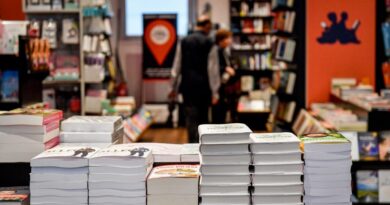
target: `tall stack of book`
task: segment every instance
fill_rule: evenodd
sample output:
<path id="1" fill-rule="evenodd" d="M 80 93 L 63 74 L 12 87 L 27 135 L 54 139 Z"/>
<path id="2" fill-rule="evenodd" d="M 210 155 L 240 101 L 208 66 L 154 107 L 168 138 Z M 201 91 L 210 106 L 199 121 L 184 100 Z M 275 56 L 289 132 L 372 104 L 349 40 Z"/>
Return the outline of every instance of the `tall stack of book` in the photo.
<path id="1" fill-rule="evenodd" d="M 249 136 L 252 131 L 244 124 L 235 123 L 233 124 L 223 124 L 217 125 L 209 124 L 201 125 L 198 127 L 200 139 L 201 169 L 200 190 L 200 194 L 203 205 L 216 204 L 250 204 L 250 194 L 248 190 L 251 185 L 251 177 L 249 169 L 251 162 L 251 154 L 249 151 Z"/>
<path id="2" fill-rule="evenodd" d="M 123 130 L 122 121 L 121 117 L 117 116 L 74 116 L 64 120 L 61 124 L 61 143 L 121 143 L 123 140 L 124 131 Z"/>
<path id="3" fill-rule="evenodd" d="M 44 109 L 38 109 L 20 108 L 22 109 L 17 109 L 7 112 L 0 113 L 0 162 L 30 162 L 31 158 L 32 158 L 45 150 L 56 146 L 59 142 L 59 121 L 62 119 L 63 115 L 62 111 L 58 110 Z"/>
<path id="4" fill-rule="evenodd" d="M 121 144 L 119 145 L 112 145 L 106 148 L 102 149 L 97 153 L 91 157 L 89 171 L 90 171 L 88 183 L 89 185 L 89 204 L 92 205 L 115 204 L 146 204 L 146 191 L 145 182 L 148 175 L 153 166 L 153 157 L 151 151 L 144 147 L 133 144 Z"/>
<path id="5" fill-rule="evenodd" d="M 179 165 L 168 165 L 158 166 L 153 169 L 147 181 L 147 201 L 148 205 L 184 205 L 182 204 L 191 205 L 198 205 L 198 194 L 199 172 L 199 165 L 191 165 L 181 164 Z"/>
<path id="6" fill-rule="evenodd" d="M 305 174 L 304 181 L 305 196 L 304 197 L 304 203 L 308 205 L 315 204 L 350 204 L 352 192 L 351 189 L 351 175 L 350 171 L 352 163 L 351 156 L 351 145 L 350 141 L 340 134 L 336 133 L 330 133 L 328 134 L 314 134 L 304 135 L 301 139 L 301 143 L 304 149 L 304 158 L 305 162 L 304 173 Z"/>
<path id="7" fill-rule="evenodd" d="M 31 195 L 31 205 L 41 205 L 56 204 L 60 205 L 69 204 L 88 204 L 88 170 L 89 158 L 96 153 L 99 148 L 82 146 L 63 146 L 61 145 L 44 152 L 35 157 L 31 161 L 30 187 Z"/>
<path id="8" fill-rule="evenodd" d="M 300 148 L 300 141 L 293 133 L 270 133 L 268 134 L 251 134 L 251 148 L 254 170 L 252 177 L 253 190 L 252 195 L 252 204 L 300 204 L 303 193 L 303 183 L 301 179 L 303 172 L 303 165 Z"/>

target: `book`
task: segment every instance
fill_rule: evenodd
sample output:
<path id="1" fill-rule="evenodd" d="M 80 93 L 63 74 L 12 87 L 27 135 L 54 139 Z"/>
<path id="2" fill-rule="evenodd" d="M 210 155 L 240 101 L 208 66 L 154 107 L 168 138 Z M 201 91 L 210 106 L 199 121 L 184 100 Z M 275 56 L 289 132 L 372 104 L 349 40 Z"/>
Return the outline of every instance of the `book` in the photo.
<path id="1" fill-rule="evenodd" d="M 246 165 L 202 165 L 200 169 L 201 174 L 204 175 L 249 175 L 250 173 L 249 167 Z"/>
<path id="2" fill-rule="evenodd" d="M 122 141 L 123 139 L 124 132 L 123 127 L 121 127 L 113 133 L 109 132 L 61 132 L 60 136 L 61 142 L 66 143 L 90 143 L 88 142 L 95 143 L 114 143 L 117 141 Z"/>
<path id="3" fill-rule="evenodd" d="M 50 123 L 54 121 L 58 121 L 62 119 L 63 115 L 62 111 L 58 110 L 50 109 L 43 109 L 33 108 L 35 109 L 27 108 L 19 108 L 6 112 L 0 113 L 0 125 L 45 125 Z"/>
<path id="4" fill-rule="evenodd" d="M 28 187 L 0 187 L 0 204 L 9 205 L 28 205 L 29 203 L 29 191 Z"/>
<path id="5" fill-rule="evenodd" d="M 231 205 L 236 204 L 245 205 L 249 205 L 250 203 L 250 197 L 249 193 L 245 195 L 223 195 L 221 198 L 221 195 L 212 195 L 202 196 L 202 204 L 218 204 Z"/>
<path id="6" fill-rule="evenodd" d="M 155 163 L 164 163 L 169 162 L 176 163 L 181 162 L 181 157 L 182 145 L 177 144 L 159 143 L 137 143 L 137 145 L 147 148 L 152 151 L 153 157 Z"/>
<path id="7" fill-rule="evenodd" d="M 361 171 L 363 170 L 358 170 L 356 174 L 357 186 L 357 195 L 359 202 L 364 203 L 374 203 L 378 202 L 378 196 L 379 198 L 378 189 L 378 171 L 372 170 L 368 171 L 368 170 Z"/>
<path id="8" fill-rule="evenodd" d="M 390 178 L 390 171 L 388 170 L 380 170 L 378 171 L 379 181 L 379 203 L 388 203 L 390 202 L 390 198 L 388 194 L 390 190 L 390 182 L 389 184 Z"/>
<path id="9" fill-rule="evenodd" d="M 0 79 L 1 85 L 1 101 L 4 102 L 19 102 L 19 71 L 15 70 L 6 70 L 1 73 Z"/>
<path id="10" fill-rule="evenodd" d="M 199 152 L 200 148 L 200 145 L 197 143 L 193 143 L 189 144 L 184 144 L 182 145 L 181 154 L 181 160 L 179 161 L 187 163 L 190 162 L 200 162 Z"/>
<path id="11" fill-rule="evenodd" d="M 61 127 L 62 131 L 73 132 L 111 132 L 111 133 L 117 130 L 118 130 L 118 128 L 122 126 L 122 122 L 121 117 L 117 116 L 73 116 L 63 121 L 62 120 Z"/>
<path id="12" fill-rule="evenodd" d="M 287 153 L 298 152 L 300 151 L 299 147 L 300 141 L 294 134 L 290 133 L 271 133 L 257 134 L 255 133 L 250 135 L 251 143 L 250 147 L 252 153 Z"/>
<path id="13" fill-rule="evenodd" d="M 148 198 L 150 194 L 151 195 L 191 195 L 198 196 L 199 167 L 199 165 L 191 165 L 179 164 L 177 165 L 166 165 L 154 167 L 149 176 L 147 180 L 147 190 Z"/>
<path id="14" fill-rule="evenodd" d="M 390 159 L 390 132 L 386 132 L 384 131 L 379 133 L 379 160 L 382 161 L 389 161 Z"/>
<path id="15" fill-rule="evenodd" d="M 249 148 L 249 144 L 247 143 L 239 143 L 235 144 L 201 144 L 200 147 L 200 153 L 206 155 L 223 155 L 242 154 L 246 154 L 250 153 Z"/>
<path id="16" fill-rule="evenodd" d="M 267 174 L 272 173 L 270 174 L 281 173 L 302 173 L 303 171 L 303 162 L 293 162 L 291 163 L 286 163 L 272 164 L 268 163 L 264 164 L 258 164 L 254 165 L 254 174 Z"/>
<path id="17" fill-rule="evenodd" d="M 238 123 L 233 123 L 229 124 L 206 124 L 200 125 L 198 129 L 201 143 L 204 144 L 222 144 L 241 143 L 245 143 L 249 142 L 249 134 L 252 133 L 252 132 L 249 127 L 244 124 Z"/>
<path id="18" fill-rule="evenodd" d="M 359 134 L 358 132 L 359 148 L 360 160 L 368 161 L 373 160 L 378 160 L 379 158 L 378 136 L 377 133 L 371 132 L 370 132 L 360 132 Z"/>
<path id="19" fill-rule="evenodd" d="M 252 159 L 251 154 L 237 154 L 233 155 L 202 155 L 201 157 L 201 161 L 203 165 L 210 165 L 214 164 L 223 165 L 227 165 L 231 164 L 238 165 L 250 165 Z"/>
<path id="20" fill-rule="evenodd" d="M 246 195 L 249 193 L 248 186 L 246 185 L 232 185 L 228 186 L 224 185 L 202 185 L 199 190 L 199 194 L 200 196 L 215 195 Z"/>
<path id="21" fill-rule="evenodd" d="M 14 134 L 47 134 L 47 133 L 57 129 L 59 128 L 59 121 L 54 121 L 42 126 L 36 125 L 0 125 L 0 131 L 5 133 Z"/>
<path id="22" fill-rule="evenodd" d="M 274 172 L 276 173 L 256 173 L 252 175 L 252 184 L 255 186 L 269 185 L 276 186 L 281 185 L 279 186 L 289 185 L 293 185 L 302 184 L 303 187 L 303 184 L 301 178 L 303 173 L 301 172 L 278 172 L 280 173 Z"/>

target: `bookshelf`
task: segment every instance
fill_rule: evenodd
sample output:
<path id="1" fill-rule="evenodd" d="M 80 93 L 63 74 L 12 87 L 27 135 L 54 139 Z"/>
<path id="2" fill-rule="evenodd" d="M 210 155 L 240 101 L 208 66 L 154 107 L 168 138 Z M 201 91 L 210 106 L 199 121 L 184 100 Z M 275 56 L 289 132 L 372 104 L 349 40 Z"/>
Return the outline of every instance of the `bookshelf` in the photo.
<path id="1" fill-rule="evenodd" d="M 77 77 L 73 77 L 69 79 L 65 79 L 52 77 L 42 81 L 42 88 L 49 90 L 54 90 L 55 96 L 55 106 L 65 110 L 64 114 L 68 116 L 76 114 L 82 115 L 89 114 L 101 114 L 99 113 L 89 113 L 87 109 L 87 99 L 88 89 L 92 88 L 102 89 L 111 86 L 110 90 L 112 95 L 114 85 L 115 73 L 115 67 L 110 71 L 109 65 L 113 65 L 113 55 L 111 49 L 111 33 L 91 31 L 88 25 L 93 17 L 95 21 L 98 17 L 104 20 L 112 18 L 111 6 L 111 2 L 108 0 L 96 2 L 92 1 L 79 1 L 78 5 L 66 9 L 64 0 L 61 8 L 54 9 L 53 5 L 46 8 L 28 6 L 28 0 L 23 0 L 22 6 L 28 20 L 35 20 L 41 23 L 41 28 L 43 20 L 52 20 L 57 23 L 57 35 L 56 40 L 58 45 L 51 49 L 51 53 L 61 56 L 64 54 L 74 56 L 78 58 L 78 70 Z M 86 62 L 89 55 L 99 54 L 97 53 L 103 53 L 102 72 L 105 78 L 97 80 L 92 80 L 86 76 L 92 72 L 86 74 L 87 68 Z M 72 19 L 78 26 L 78 43 L 67 44 L 61 41 L 61 37 L 63 24 L 63 19 Z M 95 36 L 99 36 L 99 40 L 104 39 L 106 43 L 106 52 L 94 51 L 86 51 L 85 44 L 90 45 L 92 43 L 84 43 L 85 35 Z M 70 103 L 69 97 L 78 99 L 80 103 L 79 111 L 69 111 L 64 108 L 62 101 L 66 101 L 65 106 Z M 67 99 L 60 99 L 62 106 L 57 104 L 57 91 L 59 96 L 67 96 Z M 103 22 L 104 26 L 106 26 L 107 22 Z M 64 95 L 64 92 L 71 95 Z M 98 45 L 99 49 L 101 45 Z"/>

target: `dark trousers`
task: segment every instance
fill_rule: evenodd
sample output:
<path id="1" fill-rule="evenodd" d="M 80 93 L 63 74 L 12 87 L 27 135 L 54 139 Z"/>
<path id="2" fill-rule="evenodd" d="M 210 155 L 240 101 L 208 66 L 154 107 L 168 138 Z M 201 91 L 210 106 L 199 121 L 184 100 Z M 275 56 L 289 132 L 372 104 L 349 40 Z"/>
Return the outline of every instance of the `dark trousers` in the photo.
<path id="1" fill-rule="evenodd" d="M 186 122 L 187 132 L 188 130 L 189 143 L 199 143 L 198 127 L 200 124 L 204 124 L 208 123 L 208 111 L 209 105 L 207 104 L 196 104 L 188 103 L 184 102 L 184 105 Z"/>
<path id="2" fill-rule="evenodd" d="M 224 100 L 220 100 L 217 104 L 212 106 L 212 123 L 217 124 L 221 124 L 226 123 L 226 119 L 228 108 L 227 104 Z"/>

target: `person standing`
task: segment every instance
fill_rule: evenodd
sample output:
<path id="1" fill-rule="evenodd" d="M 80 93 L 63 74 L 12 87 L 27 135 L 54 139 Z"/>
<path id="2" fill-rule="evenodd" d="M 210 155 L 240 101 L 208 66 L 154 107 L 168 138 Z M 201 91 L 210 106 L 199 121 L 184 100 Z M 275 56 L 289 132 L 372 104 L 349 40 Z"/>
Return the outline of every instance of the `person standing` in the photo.
<path id="1" fill-rule="evenodd" d="M 212 122 L 218 124 L 222 123 L 226 123 L 226 118 L 228 110 L 232 111 L 231 110 L 231 105 L 234 98 L 229 91 L 231 86 L 234 81 L 233 77 L 235 76 L 235 69 L 231 65 L 230 60 L 230 56 L 227 52 L 227 48 L 231 46 L 233 40 L 231 31 L 225 29 L 221 29 L 216 32 L 215 37 L 215 45 L 212 49 L 211 53 L 217 53 L 219 66 L 219 73 L 221 80 L 221 84 L 219 88 L 219 98 L 218 102 L 212 106 Z"/>
<path id="2" fill-rule="evenodd" d="M 212 23 L 207 17 L 200 17 L 197 22 L 197 26 L 195 31 L 183 39 L 177 47 L 176 54 L 172 71 L 172 90 L 169 95 L 170 99 L 176 98 L 178 93 L 182 94 L 186 120 L 186 125 L 190 143 L 199 143 L 198 125 L 208 123 L 208 110 L 212 103 L 216 103 L 218 99 L 219 80 L 220 82 L 218 67 L 217 56 L 209 56 L 213 43 L 212 41 L 208 36 L 212 28 Z"/>

